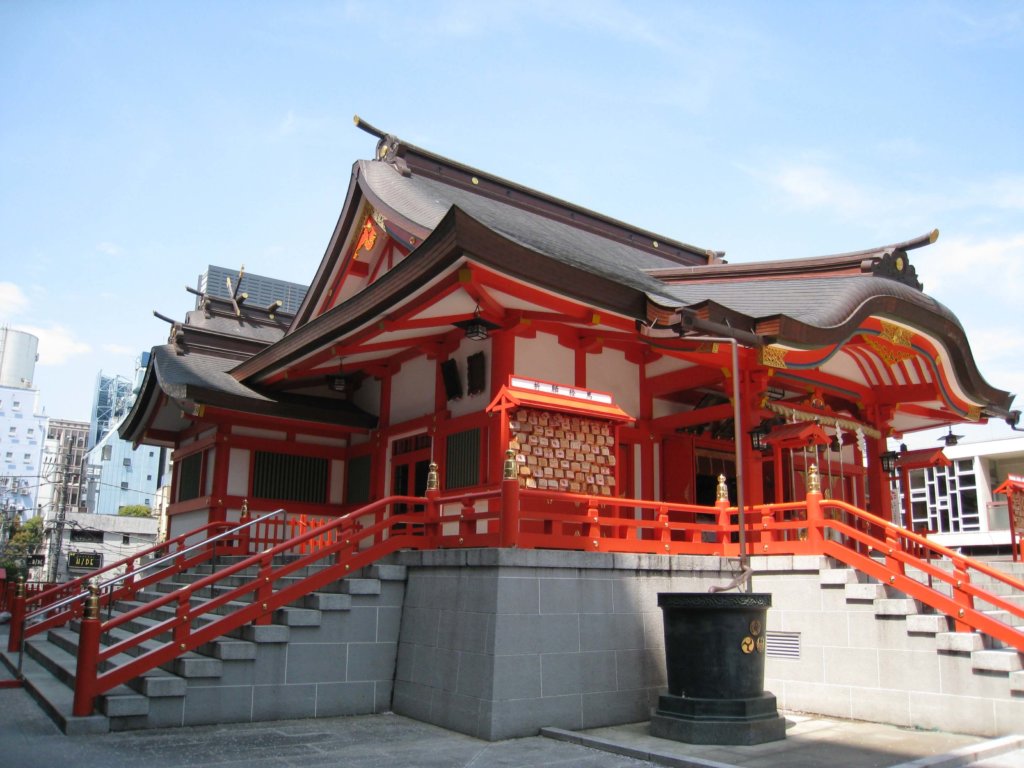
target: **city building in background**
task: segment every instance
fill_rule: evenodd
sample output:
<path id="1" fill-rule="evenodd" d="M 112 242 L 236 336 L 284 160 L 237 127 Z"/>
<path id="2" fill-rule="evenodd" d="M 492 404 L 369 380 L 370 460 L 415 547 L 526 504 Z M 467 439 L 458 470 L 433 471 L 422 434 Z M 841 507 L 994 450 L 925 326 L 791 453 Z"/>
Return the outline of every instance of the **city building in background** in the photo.
<path id="1" fill-rule="evenodd" d="M 46 564 L 33 573 L 31 577 L 54 582 L 64 582 L 123 559 L 154 544 L 157 538 L 158 519 L 150 517 L 112 516 L 73 512 L 66 515 L 63 526 L 58 528 L 48 526 L 45 530 L 43 546 L 47 556 Z"/>
<path id="2" fill-rule="evenodd" d="M 309 286 L 278 279 L 243 272 L 244 268 L 236 270 L 210 265 L 205 272 L 199 275 L 197 287 L 196 309 L 200 309 L 205 297 L 210 296 L 223 299 L 236 299 L 244 297 L 244 301 L 260 307 L 268 307 L 280 300 L 280 309 L 289 314 L 295 314 L 306 294 Z"/>
<path id="3" fill-rule="evenodd" d="M 88 447 L 92 448 L 105 434 L 113 428 L 128 411 L 133 401 L 132 394 L 133 385 L 131 380 L 121 375 L 108 376 L 101 371 L 97 375 L 93 403 L 90 413 L 90 425 Z"/>
<path id="4" fill-rule="evenodd" d="M 123 376 L 111 377 L 100 376 L 94 402 L 109 404 L 110 426 L 97 436 L 85 456 L 84 511 L 106 515 L 117 515 L 123 507 L 137 505 L 155 510 L 158 489 L 168 473 L 167 464 L 170 455 L 166 449 L 150 446 L 135 446 L 129 441 L 122 440 L 116 430 L 118 423 L 133 403 L 149 360 L 149 353 L 145 352 L 137 358 L 133 383 Z M 122 387 L 122 382 L 130 383 L 126 388 Z M 94 408 L 94 418 L 98 415 Z"/>
<path id="5" fill-rule="evenodd" d="M 0 543 L 6 540 L 11 522 L 16 518 L 22 520 L 29 518 L 35 513 L 43 468 L 43 448 L 47 432 L 47 417 L 39 406 L 39 391 L 33 388 L 34 371 L 37 358 L 38 338 L 30 334 L 8 328 L 0 328 L 0 519 Z"/>
<path id="6" fill-rule="evenodd" d="M 926 535 L 942 545 L 970 554 L 1010 550 L 1010 523 L 1006 497 L 993 492 L 1011 475 L 1024 475 L 1024 436 L 976 442 L 960 442 L 954 439 L 948 445 L 936 447 L 930 452 L 920 450 L 900 452 L 902 457 L 928 453 L 942 455 L 935 460 L 919 463 L 895 477 L 894 490 L 899 500 L 894 521 Z M 909 489 L 909 508 L 906 495 Z"/>

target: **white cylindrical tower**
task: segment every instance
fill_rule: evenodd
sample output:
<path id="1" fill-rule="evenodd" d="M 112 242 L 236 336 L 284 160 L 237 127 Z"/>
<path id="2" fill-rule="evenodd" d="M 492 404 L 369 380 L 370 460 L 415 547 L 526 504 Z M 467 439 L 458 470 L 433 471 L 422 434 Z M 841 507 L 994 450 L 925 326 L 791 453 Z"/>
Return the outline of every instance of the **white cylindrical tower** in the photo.
<path id="1" fill-rule="evenodd" d="M 32 334 L 0 326 L 0 386 L 24 388 L 31 388 L 34 378 L 34 371 L 37 358 L 38 338 Z"/>

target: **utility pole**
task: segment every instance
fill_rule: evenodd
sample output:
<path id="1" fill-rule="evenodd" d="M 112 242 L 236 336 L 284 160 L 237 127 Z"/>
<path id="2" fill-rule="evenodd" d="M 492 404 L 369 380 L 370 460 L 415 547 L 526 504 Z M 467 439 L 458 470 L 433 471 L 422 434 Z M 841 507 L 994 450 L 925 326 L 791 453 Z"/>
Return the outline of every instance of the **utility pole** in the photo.
<path id="1" fill-rule="evenodd" d="M 61 467 L 60 471 L 61 485 L 56 495 L 55 525 L 51 535 L 47 564 L 47 581 L 53 583 L 57 581 L 57 572 L 62 546 L 62 540 L 66 517 L 66 500 L 68 496 L 68 489 L 69 469 L 74 438 L 71 434 L 62 436 Z"/>

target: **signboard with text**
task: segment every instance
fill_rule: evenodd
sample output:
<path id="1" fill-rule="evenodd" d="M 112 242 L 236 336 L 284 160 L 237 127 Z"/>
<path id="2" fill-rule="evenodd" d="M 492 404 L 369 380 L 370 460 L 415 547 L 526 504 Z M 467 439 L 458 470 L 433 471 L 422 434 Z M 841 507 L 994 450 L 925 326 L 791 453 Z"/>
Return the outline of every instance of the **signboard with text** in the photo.
<path id="1" fill-rule="evenodd" d="M 98 569 L 102 567 L 102 553 L 92 552 L 70 552 L 68 556 L 68 570 L 84 570 L 89 571 Z"/>

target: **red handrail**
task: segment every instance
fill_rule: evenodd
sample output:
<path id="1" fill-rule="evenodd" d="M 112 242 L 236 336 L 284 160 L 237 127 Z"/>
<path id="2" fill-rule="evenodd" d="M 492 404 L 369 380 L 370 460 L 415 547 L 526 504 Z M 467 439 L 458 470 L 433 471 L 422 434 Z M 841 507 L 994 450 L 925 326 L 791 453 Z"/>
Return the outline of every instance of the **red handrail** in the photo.
<path id="1" fill-rule="evenodd" d="M 515 488 L 514 528 L 508 522 L 510 484 L 442 496 L 433 490 L 425 497 L 395 496 L 382 499 L 320 524 L 304 524 L 305 532 L 274 544 L 269 530 L 258 538 L 268 548 L 90 629 L 90 636 L 100 637 L 163 608 L 174 611 L 170 618 L 150 618 L 151 625 L 104 648 L 79 648 L 96 672 L 76 679 L 75 715 L 90 714 L 94 697 L 198 646 L 250 622 L 269 623 L 272 612 L 399 549 L 433 549 L 443 547 L 499 546 L 510 537 L 516 546 L 662 554 L 739 555 L 737 509 L 723 501 L 711 507 L 614 497 L 548 493 Z M 812 491 L 804 502 L 758 505 L 747 510 L 745 534 L 754 554 L 821 554 L 831 556 L 950 616 L 959 630 L 976 629 L 1024 652 L 1024 633 L 975 608 L 975 599 L 1020 617 L 1024 610 L 969 580 L 974 571 L 1024 592 L 1023 582 L 844 502 L 825 500 Z M 225 579 L 255 566 L 258 575 L 235 587 L 222 586 Z M 949 587 L 949 596 L 906 573 L 908 568 Z M 220 588 L 213 597 L 200 596 L 200 590 Z M 936 565 L 940 559 L 952 562 L 951 572 Z M 287 562 L 274 564 L 275 556 L 293 554 Z M 252 600 L 218 614 L 244 598 Z M 395 513 L 396 508 L 422 511 Z"/>
<path id="2" fill-rule="evenodd" d="M 422 548 L 436 524 L 436 504 L 420 497 L 394 496 L 380 500 L 221 569 L 212 574 L 99 624 L 99 637 L 159 609 L 173 605 L 174 616 L 154 622 L 149 628 L 132 634 L 101 650 L 79 644 L 79 654 L 95 661 L 82 666 L 95 670 L 95 674 L 77 675 L 73 714 L 80 716 L 91 714 L 94 697 L 249 622 L 267 623 L 273 611 L 399 549 Z M 200 598 L 198 591 L 219 585 L 224 579 L 257 565 L 258 576 L 213 598 Z M 313 550 L 275 567 L 274 556 L 297 552 L 317 538 L 322 541 Z M 389 515 L 381 514 L 395 504 L 428 506 L 428 511 Z M 319 569 L 282 588 L 276 583 L 301 569 L 316 565 Z M 254 599 L 223 615 L 213 612 L 251 593 Z M 148 642 L 166 636 L 157 646 L 133 656 L 125 655 Z M 377 520 L 369 526 L 358 526 L 358 519 L 375 513 Z M 197 626 L 197 622 L 208 617 L 212 620 Z"/>

